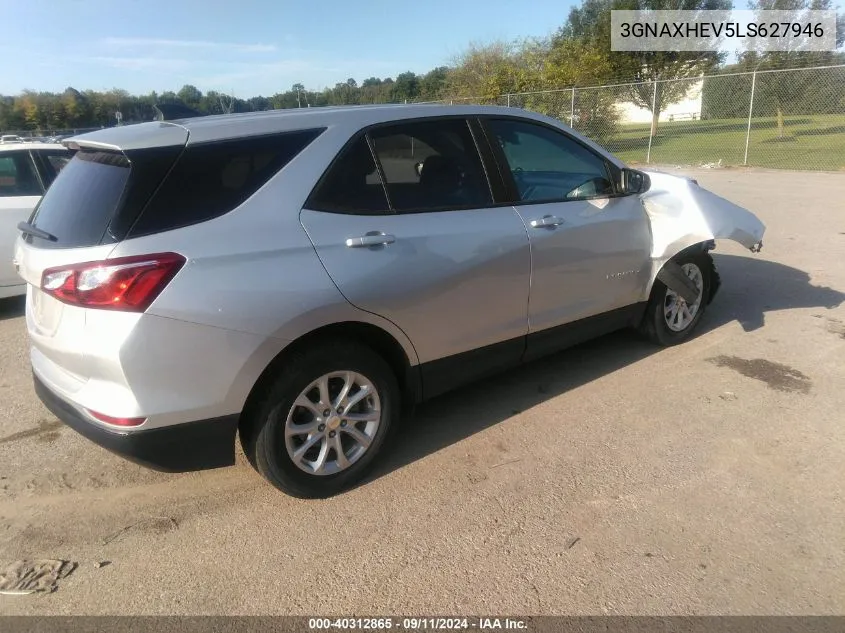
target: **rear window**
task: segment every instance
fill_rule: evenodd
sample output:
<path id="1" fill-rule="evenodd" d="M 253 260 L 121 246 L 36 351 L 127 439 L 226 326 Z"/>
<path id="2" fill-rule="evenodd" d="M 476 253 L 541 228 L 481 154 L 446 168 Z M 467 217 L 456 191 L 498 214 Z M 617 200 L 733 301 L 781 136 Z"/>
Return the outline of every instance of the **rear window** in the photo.
<path id="1" fill-rule="evenodd" d="M 130 231 L 130 237 L 141 236 L 199 223 L 223 215 L 243 203 L 296 156 L 324 130 L 314 129 L 275 135 L 201 144 L 187 147 L 162 185 Z"/>
<path id="2" fill-rule="evenodd" d="M 215 218 L 230 211 L 246 200 L 320 134 L 323 130 L 307 130 L 269 136 L 203 144 L 185 148 L 181 146 L 118 152 L 81 150 L 63 167 L 32 216 L 30 223 L 58 238 L 54 242 L 31 236 L 25 238 L 43 248 L 65 248 L 91 246 L 178 228 Z"/>
<path id="3" fill-rule="evenodd" d="M 100 244 L 111 220 L 119 204 L 130 175 L 130 163 L 125 155 L 113 152 L 79 151 L 73 159 L 63 168 L 34 212 L 30 222 L 39 228 L 55 236 L 58 241 L 52 242 L 27 235 L 27 239 L 43 247 L 76 247 Z"/>
<path id="4" fill-rule="evenodd" d="M 52 169 L 54 174 L 58 174 L 69 162 L 73 155 L 70 151 L 63 152 L 51 151 L 41 152 Z"/>

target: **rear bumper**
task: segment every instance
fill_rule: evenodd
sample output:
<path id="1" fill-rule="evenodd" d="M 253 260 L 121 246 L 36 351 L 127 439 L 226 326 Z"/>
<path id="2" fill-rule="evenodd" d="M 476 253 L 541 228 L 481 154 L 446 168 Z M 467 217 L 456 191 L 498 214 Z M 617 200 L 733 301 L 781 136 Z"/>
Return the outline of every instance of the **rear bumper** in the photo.
<path id="1" fill-rule="evenodd" d="M 45 406 L 60 420 L 91 441 L 129 460 L 152 469 L 165 472 L 182 472 L 222 467 L 235 464 L 235 435 L 237 430 L 238 416 L 233 415 L 131 432 L 119 432 L 108 430 L 93 423 L 82 416 L 69 404 L 48 388 L 38 377 L 33 375 L 36 393 Z"/>

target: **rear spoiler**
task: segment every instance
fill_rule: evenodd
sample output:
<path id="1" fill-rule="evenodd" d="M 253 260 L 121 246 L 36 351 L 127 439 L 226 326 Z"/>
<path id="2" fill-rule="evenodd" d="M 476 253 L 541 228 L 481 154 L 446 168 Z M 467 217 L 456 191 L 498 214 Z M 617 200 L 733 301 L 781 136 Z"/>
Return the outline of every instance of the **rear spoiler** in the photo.
<path id="1" fill-rule="evenodd" d="M 83 148 L 99 150 L 122 152 L 157 147 L 185 146 L 189 136 L 188 130 L 183 126 L 171 121 L 153 121 L 150 122 L 107 128 L 62 140 L 62 145 L 73 150 L 78 150 Z"/>
<path id="2" fill-rule="evenodd" d="M 181 119 L 186 119 L 204 116 L 199 112 L 181 104 L 167 103 L 169 104 L 156 104 L 153 107 L 156 112 L 156 121 L 169 121 Z"/>

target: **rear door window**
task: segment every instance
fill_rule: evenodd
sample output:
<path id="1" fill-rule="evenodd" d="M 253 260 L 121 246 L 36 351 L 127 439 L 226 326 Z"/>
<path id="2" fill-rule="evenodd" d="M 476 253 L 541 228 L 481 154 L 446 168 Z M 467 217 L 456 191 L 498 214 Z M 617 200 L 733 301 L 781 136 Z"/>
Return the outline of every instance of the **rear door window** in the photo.
<path id="1" fill-rule="evenodd" d="M 489 207 L 492 203 L 491 191 L 467 121 L 460 119 L 437 119 L 428 121 L 401 123 L 379 128 L 370 132 L 374 150 L 381 167 L 391 206 L 398 212 L 416 212 Z"/>
<path id="2" fill-rule="evenodd" d="M 43 191 L 37 176 L 34 165 L 28 151 L 20 151 L 4 152 L 0 153 L 0 197 L 41 196 Z"/>
<path id="3" fill-rule="evenodd" d="M 490 207 L 492 203 L 492 193 L 468 123 L 465 119 L 431 119 L 433 120 L 395 123 L 371 129 L 344 149 L 320 181 L 306 204 L 309 209 L 329 212 L 368 215 L 396 212 L 406 213 Z"/>
<path id="4" fill-rule="evenodd" d="M 373 215 L 391 212 L 378 170 L 366 138 L 362 136 L 340 154 L 320 181 L 306 204 L 307 207 L 314 210 L 361 215 Z"/>

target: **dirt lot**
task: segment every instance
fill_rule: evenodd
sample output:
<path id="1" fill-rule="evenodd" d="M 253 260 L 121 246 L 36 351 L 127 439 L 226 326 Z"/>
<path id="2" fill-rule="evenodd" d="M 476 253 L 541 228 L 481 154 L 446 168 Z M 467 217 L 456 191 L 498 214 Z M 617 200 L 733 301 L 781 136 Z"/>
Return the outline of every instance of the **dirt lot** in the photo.
<path id="1" fill-rule="evenodd" d="M 720 243 L 717 258 L 724 284 L 696 340 L 661 351 L 622 332 L 428 403 L 398 437 L 389 459 L 365 485 L 332 500 L 304 502 L 286 497 L 267 486 L 244 462 L 230 469 L 183 475 L 154 474 L 103 451 L 57 423 L 38 402 L 31 386 L 21 301 L 0 305 L 0 567 L 24 557 L 61 558 L 80 563 L 50 596 L 0 596 L 0 613 L 81 614 L 410 614 L 508 613 L 517 614 L 808 614 L 845 612 L 845 234 L 845 175 L 723 170 L 697 172 L 701 184 L 756 211 L 768 226 L 763 253 L 754 256 L 733 243 Z"/>

